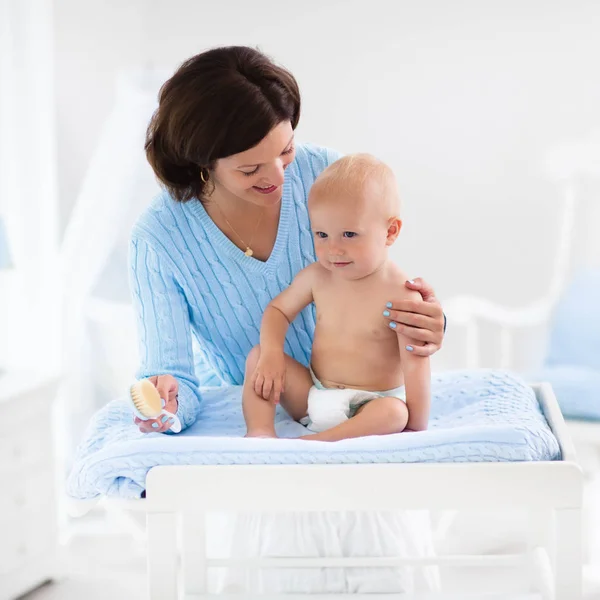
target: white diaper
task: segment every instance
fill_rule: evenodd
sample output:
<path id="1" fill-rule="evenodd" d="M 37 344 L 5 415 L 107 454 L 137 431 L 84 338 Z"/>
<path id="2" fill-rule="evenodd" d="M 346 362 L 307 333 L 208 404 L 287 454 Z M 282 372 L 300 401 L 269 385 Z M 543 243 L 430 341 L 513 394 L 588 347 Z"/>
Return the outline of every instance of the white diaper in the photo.
<path id="1" fill-rule="evenodd" d="M 369 391 L 350 389 L 325 388 L 310 368 L 311 375 L 314 384 L 309 391 L 307 417 L 299 421 L 313 432 L 320 432 L 331 428 L 354 416 L 361 407 L 373 399 L 391 396 L 406 402 L 405 390 L 404 386 L 386 391 Z"/>

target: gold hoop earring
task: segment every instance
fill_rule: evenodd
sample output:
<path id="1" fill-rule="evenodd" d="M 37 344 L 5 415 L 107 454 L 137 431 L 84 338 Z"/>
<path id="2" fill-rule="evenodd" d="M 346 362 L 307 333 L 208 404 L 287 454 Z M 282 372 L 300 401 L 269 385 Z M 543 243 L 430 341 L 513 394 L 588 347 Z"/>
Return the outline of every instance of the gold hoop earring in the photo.
<path id="1" fill-rule="evenodd" d="M 203 167 L 200 172 L 200 176 L 203 183 L 206 184 L 208 181 L 209 176 L 207 173 L 206 178 L 204 173 L 205 169 Z"/>

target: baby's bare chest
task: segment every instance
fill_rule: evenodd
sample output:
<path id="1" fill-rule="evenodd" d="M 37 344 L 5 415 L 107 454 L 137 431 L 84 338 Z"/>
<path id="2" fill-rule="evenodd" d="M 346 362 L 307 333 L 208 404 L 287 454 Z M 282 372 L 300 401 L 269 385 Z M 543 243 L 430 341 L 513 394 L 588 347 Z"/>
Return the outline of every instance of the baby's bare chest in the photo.
<path id="1" fill-rule="evenodd" d="M 315 291 L 314 296 L 318 329 L 322 331 L 335 331 L 339 333 L 379 338 L 387 338 L 393 333 L 388 326 L 388 321 L 383 314 L 386 309 L 386 303 L 393 300 L 393 291 L 387 287 L 382 287 L 378 289 L 360 289 L 355 290 L 337 289 L 333 286 L 327 286 L 322 289 Z"/>

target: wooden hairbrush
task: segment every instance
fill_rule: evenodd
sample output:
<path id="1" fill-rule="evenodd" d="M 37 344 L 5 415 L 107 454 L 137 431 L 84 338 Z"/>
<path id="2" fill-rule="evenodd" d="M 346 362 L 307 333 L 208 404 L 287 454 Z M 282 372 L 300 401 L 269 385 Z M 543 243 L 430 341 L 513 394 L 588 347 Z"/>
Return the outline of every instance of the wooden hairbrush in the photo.
<path id="1" fill-rule="evenodd" d="M 130 396 L 134 411 L 140 420 L 144 420 L 155 419 L 163 415 L 174 420 L 170 427 L 171 431 L 177 433 L 181 431 L 181 423 L 178 417 L 174 414 L 163 409 L 162 402 L 159 392 L 149 379 L 142 379 L 130 387 Z"/>

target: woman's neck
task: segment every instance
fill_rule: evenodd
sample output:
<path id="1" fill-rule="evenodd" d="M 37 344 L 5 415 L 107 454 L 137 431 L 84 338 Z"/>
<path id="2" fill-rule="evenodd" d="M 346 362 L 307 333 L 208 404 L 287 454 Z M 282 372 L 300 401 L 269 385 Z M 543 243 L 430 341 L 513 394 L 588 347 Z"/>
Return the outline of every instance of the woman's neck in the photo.
<path id="1" fill-rule="evenodd" d="M 228 193 L 223 194 L 216 191 L 203 201 L 205 210 L 216 226 L 236 245 L 243 251 L 250 247 L 253 256 L 259 260 L 267 260 L 271 253 L 276 239 L 279 221 L 281 202 L 267 207 L 261 206 Z"/>
<path id="2" fill-rule="evenodd" d="M 256 205 L 251 202 L 243 200 L 226 190 L 215 189 L 213 193 L 204 200 L 205 207 L 210 209 L 217 207 L 226 214 L 229 219 L 231 217 L 237 220 L 246 218 L 250 218 L 254 215 L 256 215 L 261 211 L 261 207 Z"/>

